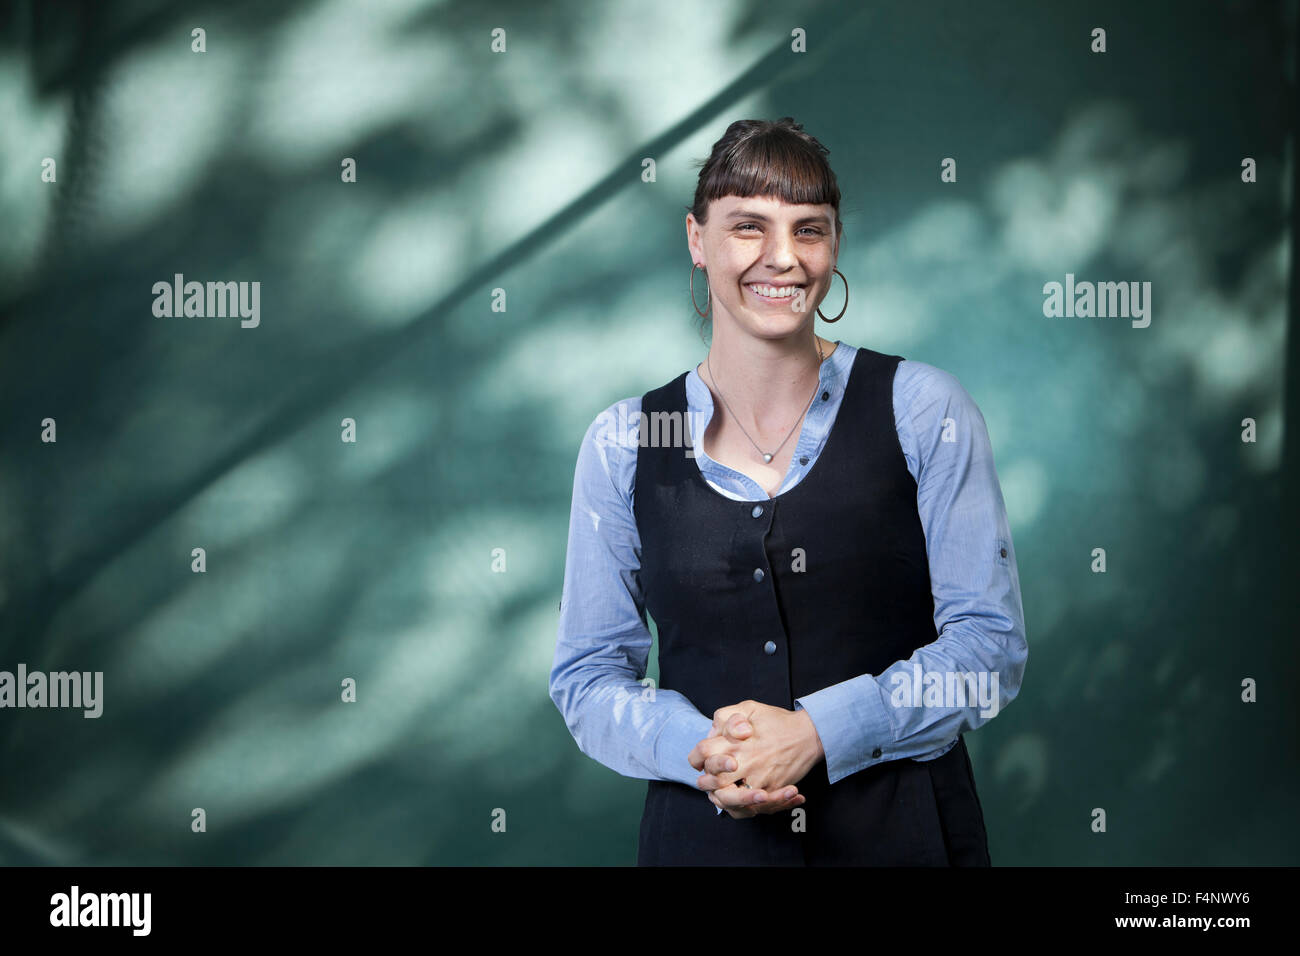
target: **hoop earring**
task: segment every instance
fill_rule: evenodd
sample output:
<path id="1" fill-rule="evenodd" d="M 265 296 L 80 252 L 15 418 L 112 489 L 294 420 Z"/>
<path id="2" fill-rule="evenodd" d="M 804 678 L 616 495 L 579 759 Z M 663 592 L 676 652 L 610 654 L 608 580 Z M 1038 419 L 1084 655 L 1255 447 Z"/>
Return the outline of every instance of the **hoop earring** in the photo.
<path id="1" fill-rule="evenodd" d="M 701 267 L 698 263 L 694 263 L 690 276 L 690 291 L 693 307 L 697 313 L 702 318 L 708 318 L 708 311 L 711 301 L 711 290 L 709 290 L 706 282 L 706 308 L 705 312 L 701 312 L 696 305 L 693 292 L 693 280 L 695 271 Z M 706 271 L 706 279 L 707 281 L 707 269 Z"/>
<path id="2" fill-rule="evenodd" d="M 833 323 L 839 321 L 842 317 L 847 309 L 848 299 L 848 285 L 847 280 L 837 268 L 833 270 L 834 274 L 839 275 L 844 282 L 846 290 L 846 297 L 844 306 L 839 314 L 833 318 L 828 318 L 821 313 L 819 307 L 816 311 L 818 316 L 828 323 Z"/>

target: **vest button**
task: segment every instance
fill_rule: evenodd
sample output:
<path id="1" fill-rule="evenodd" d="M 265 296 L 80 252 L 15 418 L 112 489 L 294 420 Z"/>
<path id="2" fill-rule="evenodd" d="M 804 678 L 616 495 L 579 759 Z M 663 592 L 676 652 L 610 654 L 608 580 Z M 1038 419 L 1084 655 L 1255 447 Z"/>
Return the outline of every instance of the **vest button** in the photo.
<path id="1" fill-rule="evenodd" d="M 881 756 L 882 752 L 880 748 L 875 748 L 872 753 L 872 758 L 878 758 Z"/>
<path id="2" fill-rule="evenodd" d="M 766 654 L 771 655 L 775 653 L 776 649 L 776 644 L 772 641 L 768 640 L 764 646 L 764 650 Z"/>
<path id="3" fill-rule="evenodd" d="M 755 505 L 751 512 L 752 516 L 756 518 L 760 517 L 763 513 L 763 509 L 762 505 Z"/>
<path id="4" fill-rule="evenodd" d="M 1007 557 L 1007 551 L 1005 548 L 1001 548 L 1003 549 L 1000 549 L 1000 555 L 1003 559 Z"/>
<path id="5" fill-rule="evenodd" d="M 800 460 L 800 464 L 803 465 L 807 465 L 808 461 L 808 457 L 801 457 Z"/>
<path id="6" fill-rule="evenodd" d="M 829 392 L 824 390 L 821 396 L 823 401 L 829 400 Z"/>
<path id="7" fill-rule="evenodd" d="M 757 582 L 761 582 L 764 577 L 764 571 L 760 568 L 756 568 L 753 573 L 754 580 Z"/>

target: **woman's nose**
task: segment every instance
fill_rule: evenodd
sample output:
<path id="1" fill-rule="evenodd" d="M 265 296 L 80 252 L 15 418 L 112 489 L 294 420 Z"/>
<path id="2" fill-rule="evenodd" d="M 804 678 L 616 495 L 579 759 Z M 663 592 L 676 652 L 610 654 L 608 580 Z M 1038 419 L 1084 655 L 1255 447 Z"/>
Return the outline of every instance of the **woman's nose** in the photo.
<path id="1" fill-rule="evenodd" d="M 779 231 L 771 231 L 769 235 L 766 253 L 768 260 L 774 264 L 781 265 L 793 264 L 795 260 L 794 251 L 794 240 L 792 236 L 785 235 Z"/>

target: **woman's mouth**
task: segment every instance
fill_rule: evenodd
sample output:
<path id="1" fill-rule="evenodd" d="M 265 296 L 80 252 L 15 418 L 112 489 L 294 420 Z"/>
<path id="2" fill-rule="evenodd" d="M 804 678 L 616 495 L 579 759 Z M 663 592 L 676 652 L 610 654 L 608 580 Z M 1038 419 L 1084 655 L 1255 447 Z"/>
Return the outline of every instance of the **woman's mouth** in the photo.
<path id="1" fill-rule="evenodd" d="M 797 294 L 804 286 L 796 284 L 779 285 L 757 284 L 747 284 L 746 288 L 763 300 L 771 302 L 787 301 Z"/>

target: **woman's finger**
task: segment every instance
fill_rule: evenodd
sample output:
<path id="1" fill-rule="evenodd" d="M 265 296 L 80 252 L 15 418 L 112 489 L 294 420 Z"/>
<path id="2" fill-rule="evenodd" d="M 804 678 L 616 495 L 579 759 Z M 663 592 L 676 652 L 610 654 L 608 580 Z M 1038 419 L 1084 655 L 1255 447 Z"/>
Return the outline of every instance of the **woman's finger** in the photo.
<path id="1" fill-rule="evenodd" d="M 704 773 L 717 775 L 733 771 L 739 767 L 735 757 L 726 752 L 709 755 L 705 760 Z"/>
<path id="2" fill-rule="evenodd" d="M 807 798 L 802 794 L 799 794 L 787 800 L 775 800 L 764 804 L 760 804 L 755 807 L 755 812 L 769 814 L 787 812 L 795 808 L 803 805 Z"/>

